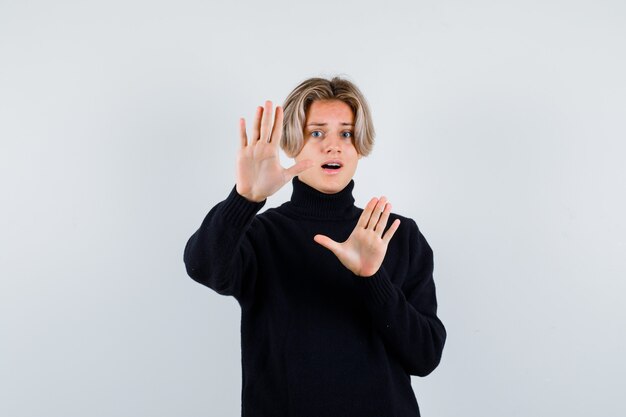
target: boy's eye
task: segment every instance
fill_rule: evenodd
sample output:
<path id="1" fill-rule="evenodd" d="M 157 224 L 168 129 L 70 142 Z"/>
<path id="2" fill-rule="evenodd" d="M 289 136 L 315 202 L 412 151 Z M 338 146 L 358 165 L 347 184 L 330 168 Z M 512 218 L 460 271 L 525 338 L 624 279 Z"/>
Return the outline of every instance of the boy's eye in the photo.
<path id="1" fill-rule="evenodd" d="M 342 133 L 345 139 L 346 138 L 351 138 L 353 135 L 354 134 L 350 131 L 348 131 Z M 314 137 L 320 137 L 322 133 L 321 131 L 312 131 L 311 134 Z M 315 134 L 320 134 L 318 135 Z"/>
<path id="2" fill-rule="evenodd" d="M 321 138 L 323 134 L 324 133 L 320 130 L 315 130 L 311 132 L 311 136 L 312 136 L 315 138 Z M 344 139 L 352 139 L 353 135 L 352 132 L 348 131 L 349 132 L 342 132 L 341 135 L 342 135 Z"/>

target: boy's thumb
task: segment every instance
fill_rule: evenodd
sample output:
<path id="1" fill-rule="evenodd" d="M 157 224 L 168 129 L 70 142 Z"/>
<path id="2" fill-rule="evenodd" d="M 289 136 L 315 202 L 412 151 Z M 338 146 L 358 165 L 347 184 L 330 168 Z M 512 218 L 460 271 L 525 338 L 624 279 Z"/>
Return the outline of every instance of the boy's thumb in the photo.
<path id="1" fill-rule="evenodd" d="M 314 241 L 330 250 L 334 253 L 338 249 L 339 243 L 324 235 L 319 234 L 314 236 Z"/>

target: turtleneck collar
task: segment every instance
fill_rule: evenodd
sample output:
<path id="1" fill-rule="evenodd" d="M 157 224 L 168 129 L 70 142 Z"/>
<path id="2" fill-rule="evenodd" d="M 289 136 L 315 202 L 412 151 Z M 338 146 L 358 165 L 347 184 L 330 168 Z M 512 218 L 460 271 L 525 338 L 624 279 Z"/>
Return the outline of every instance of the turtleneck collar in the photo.
<path id="1" fill-rule="evenodd" d="M 344 189 L 334 194 L 329 194 L 323 193 L 301 181 L 297 175 L 292 180 L 293 189 L 291 199 L 285 206 L 301 216 L 306 217 L 325 219 L 351 219 L 359 214 L 359 210 L 354 204 L 355 200 L 352 194 L 354 186 L 354 180 L 351 179 Z"/>

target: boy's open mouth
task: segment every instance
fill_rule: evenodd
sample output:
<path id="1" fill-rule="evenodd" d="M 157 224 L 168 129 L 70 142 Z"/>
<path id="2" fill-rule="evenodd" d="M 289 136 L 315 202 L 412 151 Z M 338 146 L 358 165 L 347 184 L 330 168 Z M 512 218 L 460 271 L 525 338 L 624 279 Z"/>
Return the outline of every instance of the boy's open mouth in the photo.
<path id="1" fill-rule="evenodd" d="M 322 168 L 326 169 L 335 170 L 340 169 L 341 167 L 341 165 L 337 163 L 330 163 L 322 165 Z"/>
<path id="2" fill-rule="evenodd" d="M 341 162 L 338 160 L 330 160 L 321 165 L 322 168 L 324 173 L 331 175 L 336 174 L 338 174 L 343 166 Z"/>

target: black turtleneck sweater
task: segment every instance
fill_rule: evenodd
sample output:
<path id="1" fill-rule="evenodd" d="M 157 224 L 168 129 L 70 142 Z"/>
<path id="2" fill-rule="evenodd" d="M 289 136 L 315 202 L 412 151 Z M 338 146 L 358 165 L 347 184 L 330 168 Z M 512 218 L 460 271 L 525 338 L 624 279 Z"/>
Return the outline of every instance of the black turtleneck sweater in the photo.
<path id="1" fill-rule="evenodd" d="M 353 180 L 337 194 L 324 194 L 294 177 L 291 200 L 257 215 L 266 202 L 253 203 L 237 193 L 234 186 L 227 198 L 211 209 L 196 232 L 190 237 L 184 251 L 185 269 L 191 278 L 221 294 L 235 297 L 241 308 L 242 384 L 242 417 L 412 417 L 419 416 L 418 404 L 411 386 L 410 375 L 425 376 L 437 368 L 446 338 L 445 328 L 436 315 L 437 305 L 433 273 L 433 253 L 428 243 L 412 219 L 391 212 L 386 229 L 399 217 L 402 222 L 390 242 L 381 268 L 372 277 L 360 277 L 348 270 L 333 253 L 313 240 L 315 234 L 323 234 L 339 242 L 345 241 L 353 230 L 363 210 L 354 205 Z"/>

